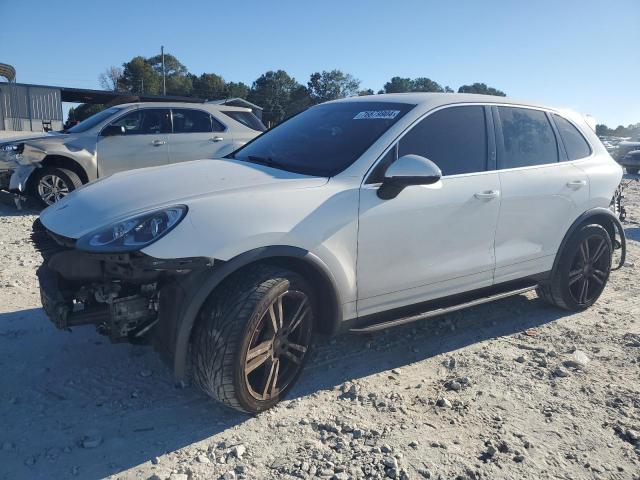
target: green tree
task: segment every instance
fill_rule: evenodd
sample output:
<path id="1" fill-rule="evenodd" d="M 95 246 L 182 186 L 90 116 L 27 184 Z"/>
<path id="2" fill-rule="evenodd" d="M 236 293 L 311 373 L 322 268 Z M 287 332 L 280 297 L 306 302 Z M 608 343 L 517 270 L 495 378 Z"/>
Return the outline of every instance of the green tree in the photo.
<path id="1" fill-rule="evenodd" d="M 276 124 L 287 118 L 291 110 L 289 105 L 291 102 L 293 93 L 300 94 L 300 84 L 283 70 L 268 71 L 255 80 L 249 93 L 247 100 L 260 106 L 263 107 L 263 121 L 270 124 Z"/>
<path id="2" fill-rule="evenodd" d="M 361 96 L 374 95 L 374 91 L 373 90 L 369 88 L 370 89 L 365 89 L 358 92 L 358 96 Z"/>
<path id="3" fill-rule="evenodd" d="M 597 124 L 596 127 L 596 134 L 599 136 L 608 135 L 612 135 L 612 131 L 607 125 L 603 124 Z"/>
<path id="4" fill-rule="evenodd" d="M 225 89 L 225 98 L 241 98 L 246 99 L 249 94 L 250 88 L 245 84 L 241 82 L 227 82 Z"/>
<path id="5" fill-rule="evenodd" d="M 64 126 L 65 129 L 70 127 L 101 111 L 106 107 L 102 104 L 80 104 L 75 107 L 70 107 L 68 113 L 66 122 Z"/>
<path id="6" fill-rule="evenodd" d="M 411 80 L 411 91 L 418 92 L 444 92 L 443 87 L 438 83 L 428 78 L 424 77 L 419 77 Z"/>
<path id="7" fill-rule="evenodd" d="M 313 73 L 310 77 L 307 87 L 310 97 L 314 103 L 321 103 L 327 101 L 354 95 L 358 93 L 360 81 L 356 79 L 350 74 L 347 74 L 337 69 L 330 71 L 325 71 Z"/>
<path id="8" fill-rule="evenodd" d="M 193 84 L 192 95 L 203 99 L 212 100 L 216 99 L 227 98 L 226 83 L 222 77 L 216 74 L 210 73 L 203 73 L 198 77 L 194 75 L 190 75 Z"/>
<path id="9" fill-rule="evenodd" d="M 506 93 L 503 92 L 492 87 L 488 87 L 485 83 L 474 83 L 471 85 L 463 85 L 458 89 L 458 93 L 470 93 L 487 95 L 502 96 L 506 96 Z"/>
<path id="10" fill-rule="evenodd" d="M 136 93 L 160 94 L 162 87 L 161 78 L 143 56 L 137 56 L 123 64 L 123 72 L 120 80 L 123 90 Z"/>
<path id="11" fill-rule="evenodd" d="M 394 77 L 388 82 L 384 84 L 384 93 L 397 93 L 410 92 L 412 88 L 412 82 L 410 78 Z"/>

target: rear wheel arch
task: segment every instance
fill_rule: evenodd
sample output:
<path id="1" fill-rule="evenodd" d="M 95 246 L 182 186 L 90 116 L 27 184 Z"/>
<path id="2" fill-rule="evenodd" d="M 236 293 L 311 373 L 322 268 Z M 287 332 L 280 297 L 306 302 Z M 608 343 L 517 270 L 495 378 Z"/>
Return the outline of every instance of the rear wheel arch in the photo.
<path id="1" fill-rule="evenodd" d="M 607 230 L 613 244 L 616 239 L 616 230 L 620 235 L 624 235 L 624 230 L 619 220 L 611 210 L 601 207 L 597 207 L 584 212 L 581 216 L 577 218 L 567 231 L 557 251 L 552 270 L 552 273 L 556 271 L 566 246 L 573 234 L 585 225 L 592 224 L 596 224 L 601 226 Z"/>
<path id="2" fill-rule="evenodd" d="M 212 270 L 199 272 L 185 282 L 183 287 L 187 295 L 172 321 L 176 325 L 171 329 L 175 334 L 175 338 L 170 340 L 173 344 L 173 355 L 174 377 L 179 381 L 185 378 L 188 352 L 194 327 L 202 308 L 209 297 L 229 276 L 249 267 L 259 264 L 265 264 L 289 270 L 298 274 L 306 280 L 314 290 L 318 299 L 319 313 L 315 329 L 320 333 L 332 334 L 338 331 L 341 324 L 340 296 L 333 275 L 321 259 L 304 249 L 290 246 L 271 246 L 248 251 L 228 261 L 223 262 Z"/>

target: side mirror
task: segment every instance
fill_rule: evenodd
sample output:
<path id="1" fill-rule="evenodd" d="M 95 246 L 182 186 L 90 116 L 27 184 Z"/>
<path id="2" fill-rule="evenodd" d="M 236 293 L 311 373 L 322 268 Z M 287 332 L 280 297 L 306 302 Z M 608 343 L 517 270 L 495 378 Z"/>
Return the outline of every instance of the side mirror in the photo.
<path id="1" fill-rule="evenodd" d="M 410 154 L 401 157 L 389 166 L 385 173 L 385 176 L 381 186 L 377 192 L 378 197 L 386 200 L 394 198 L 407 186 L 420 185 L 429 185 L 437 182 L 442 178 L 442 173 L 439 167 L 427 158 L 418 155 Z"/>
<path id="2" fill-rule="evenodd" d="M 101 135 L 104 136 L 112 136 L 123 135 L 125 134 L 125 130 L 124 126 L 110 125 L 109 125 L 103 129 Z"/>

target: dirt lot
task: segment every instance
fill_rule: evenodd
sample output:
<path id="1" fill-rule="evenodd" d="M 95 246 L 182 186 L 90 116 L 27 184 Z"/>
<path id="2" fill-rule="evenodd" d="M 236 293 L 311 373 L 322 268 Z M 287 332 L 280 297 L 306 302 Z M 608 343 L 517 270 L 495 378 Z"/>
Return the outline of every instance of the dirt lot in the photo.
<path id="1" fill-rule="evenodd" d="M 514 479 L 640 479 L 640 188 L 636 185 L 627 195 L 629 252 L 627 268 L 614 273 L 598 305 L 584 313 L 571 314 L 551 308 L 529 294 L 371 336 L 352 336 L 320 340 L 307 370 L 287 401 L 254 419 L 220 407 L 191 387 L 175 388 L 168 369 L 147 346 L 111 345 L 89 326 L 70 332 L 57 331 L 40 309 L 35 270 L 40 261 L 28 238 L 34 215 L 0 205 L 0 479 L 125 478 L 186 479 L 245 478 L 353 478 Z"/>

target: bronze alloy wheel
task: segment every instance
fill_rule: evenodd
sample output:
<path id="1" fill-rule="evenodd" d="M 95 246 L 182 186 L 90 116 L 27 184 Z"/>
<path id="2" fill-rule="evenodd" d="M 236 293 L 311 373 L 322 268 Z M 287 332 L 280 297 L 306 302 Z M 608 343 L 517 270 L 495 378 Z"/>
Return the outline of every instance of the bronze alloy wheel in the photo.
<path id="1" fill-rule="evenodd" d="M 584 239 L 580 244 L 574 256 L 569 272 L 568 281 L 569 291 L 574 301 L 580 305 L 588 305 L 601 294 L 605 286 L 609 274 L 611 253 L 609 243 L 599 235 L 591 235 Z"/>
<path id="2" fill-rule="evenodd" d="M 268 307 L 254 329 L 244 356 L 244 377 L 248 392 L 257 400 L 263 401 L 272 399 L 287 388 L 296 378 L 301 368 L 311 340 L 312 313 L 308 297 L 305 293 L 295 290 L 287 290 L 276 298 Z"/>

